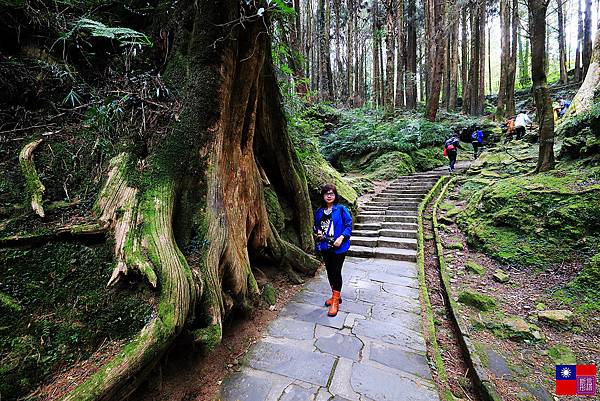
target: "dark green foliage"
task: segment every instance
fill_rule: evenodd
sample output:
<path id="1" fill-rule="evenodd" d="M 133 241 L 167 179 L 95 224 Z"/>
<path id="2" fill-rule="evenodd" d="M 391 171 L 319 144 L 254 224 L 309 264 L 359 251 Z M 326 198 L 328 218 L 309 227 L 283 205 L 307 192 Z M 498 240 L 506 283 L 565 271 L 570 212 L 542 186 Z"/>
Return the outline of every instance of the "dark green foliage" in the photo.
<path id="1" fill-rule="evenodd" d="M 40 248 L 28 249 L 0 249 L 0 293 L 3 298 L 0 316 L 0 393 L 4 399 L 16 399 L 23 396 L 60 369 L 70 367 L 73 362 L 89 356 L 106 339 L 127 339 L 139 331 L 150 318 L 151 310 L 148 292 L 137 288 L 107 289 L 106 284 L 112 270 L 112 251 L 110 246 L 91 247 L 75 243 L 53 243 Z M 6 305 L 11 305 L 9 314 Z"/>

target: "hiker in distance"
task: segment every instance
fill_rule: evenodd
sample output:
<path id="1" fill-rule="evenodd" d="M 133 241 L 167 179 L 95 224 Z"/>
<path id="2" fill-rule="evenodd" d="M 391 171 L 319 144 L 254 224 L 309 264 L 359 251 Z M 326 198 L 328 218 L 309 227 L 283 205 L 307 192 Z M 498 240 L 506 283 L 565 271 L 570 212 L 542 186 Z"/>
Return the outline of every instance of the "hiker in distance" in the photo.
<path id="1" fill-rule="evenodd" d="M 483 146 L 483 133 L 481 129 L 477 128 L 472 134 L 471 136 L 474 155 L 474 159 L 476 159 L 479 155 L 480 150 Z"/>
<path id="2" fill-rule="evenodd" d="M 350 238 L 352 230 L 352 218 L 348 209 L 343 205 L 338 204 L 338 196 L 336 187 L 332 184 L 325 184 L 321 189 L 321 195 L 323 199 L 323 206 L 316 210 L 314 217 L 314 231 L 316 238 L 316 251 L 321 254 L 325 264 L 328 278 L 332 291 L 332 296 L 324 304 L 329 307 L 328 316 L 336 316 L 341 302 L 342 276 L 342 267 L 348 250 L 350 246 Z"/>
<path id="3" fill-rule="evenodd" d="M 444 156 L 448 157 L 449 161 L 449 166 L 448 168 L 449 172 L 454 171 L 454 167 L 456 162 L 458 149 L 462 149 L 460 142 L 456 133 L 451 138 L 447 139 L 444 144 L 444 150 L 443 152 Z"/>
<path id="4" fill-rule="evenodd" d="M 526 132 L 526 126 L 532 124 L 532 120 L 529 117 L 525 110 L 521 110 L 519 114 L 516 116 L 514 126 L 515 124 L 515 127 L 516 139 L 519 140 L 523 138 Z"/>

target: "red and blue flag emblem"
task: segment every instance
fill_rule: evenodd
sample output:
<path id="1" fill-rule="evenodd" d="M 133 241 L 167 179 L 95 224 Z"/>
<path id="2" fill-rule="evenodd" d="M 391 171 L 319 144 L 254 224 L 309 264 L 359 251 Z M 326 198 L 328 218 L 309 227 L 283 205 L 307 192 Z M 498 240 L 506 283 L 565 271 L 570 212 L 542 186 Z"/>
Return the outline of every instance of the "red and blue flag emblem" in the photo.
<path id="1" fill-rule="evenodd" d="M 596 395 L 596 365 L 556 365 L 556 395 Z"/>

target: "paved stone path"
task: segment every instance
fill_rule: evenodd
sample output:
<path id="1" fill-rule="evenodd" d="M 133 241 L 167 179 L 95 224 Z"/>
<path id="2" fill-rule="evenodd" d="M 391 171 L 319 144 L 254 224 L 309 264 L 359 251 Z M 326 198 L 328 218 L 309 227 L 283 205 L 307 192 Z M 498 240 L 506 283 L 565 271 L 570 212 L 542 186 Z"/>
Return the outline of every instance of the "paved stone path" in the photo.
<path id="1" fill-rule="evenodd" d="M 278 318 L 271 323 L 266 334 L 251 350 L 241 370 L 230 376 L 221 387 L 221 400 L 276 401 L 388 401 L 435 401 L 439 399 L 426 357 L 426 346 L 422 332 L 416 262 L 416 215 L 418 204 L 443 171 L 428 172 L 398 179 L 360 208 L 351 242 L 351 250 L 343 268 L 344 286 L 342 290 L 343 302 L 336 317 L 328 317 L 324 301 L 332 294 L 325 273 L 312 280 L 281 312 Z"/>

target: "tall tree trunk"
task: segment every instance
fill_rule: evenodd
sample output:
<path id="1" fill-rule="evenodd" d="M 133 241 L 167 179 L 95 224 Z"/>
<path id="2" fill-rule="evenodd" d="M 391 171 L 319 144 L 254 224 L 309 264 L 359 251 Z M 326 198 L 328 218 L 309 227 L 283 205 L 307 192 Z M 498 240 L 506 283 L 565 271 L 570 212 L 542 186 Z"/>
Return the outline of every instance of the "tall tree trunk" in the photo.
<path id="1" fill-rule="evenodd" d="M 448 111 L 456 111 L 457 106 L 458 88 L 459 66 L 459 21 L 457 18 L 452 25 L 451 50 L 450 48 L 451 53 L 449 58 L 450 62 L 449 69 L 449 78 L 450 84 L 447 107 Z"/>
<path id="2" fill-rule="evenodd" d="M 508 81 L 508 74 L 510 66 L 510 41 L 511 37 L 510 32 L 511 25 L 510 16 L 510 0 L 500 0 L 500 25 L 501 31 L 500 36 L 501 46 L 501 54 L 500 65 L 501 69 L 496 113 L 497 117 L 501 118 L 505 116 Z"/>
<path id="3" fill-rule="evenodd" d="M 560 82 L 563 84 L 566 84 L 568 80 L 567 74 L 566 55 L 565 23 L 564 15 L 563 10 L 563 0 L 556 0 L 557 11 L 558 27 L 559 53 Z"/>
<path id="4" fill-rule="evenodd" d="M 306 85 L 304 72 L 302 67 L 301 54 L 302 56 L 301 37 L 300 8 L 299 0 L 294 0 L 294 7 L 296 12 L 294 16 L 293 24 L 289 28 L 286 23 L 283 24 L 284 30 L 283 38 L 286 39 L 287 37 L 285 30 L 289 29 L 290 42 L 289 45 L 291 52 L 287 58 L 288 64 L 292 71 L 295 88 L 296 93 L 300 96 L 304 96 L 307 92 L 308 89 Z"/>
<path id="5" fill-rule="evenodd" d="M 395 21 L 396 31 L 397 55 L 396 67 L 397 75 L 396 86 L 395 103 L 396 107 L 403 108 L 405 105 L 405 76 L 406 54 L 406 36 L 404 20 L 405 20 L 404 13 L 404 0 L 399 0 L 397 4 L 397 17 Z"/>
<path id="6" fill-rule="evenodd" d="M 583 39 L 582 60 L 582 65 L 583 71 L 581 79 L 585 79 L 586 74 L 591 60 L 592 52 L 592 11 L 592 0 L 585 0 L 584 25 Z"/>
<path id="7" fill-rule="evenodd" d="M 539 130 L 539 150 L 538 161 L 536 171 L 546 171 L 554 168 L 555 161 L 553 149 L 554 141 L 554 124 L 552 107 L 544 63 L 546 47 L 545 45 L 546 35 L 546 16 L 549 0 L 528 0 L 530 37 L 532 56 L 532 69 L 533 91 L 536 108 L 538 116 Z"/>
<path id="8" fill-rule="evenodd" d="M 104 221 L 120 226 L 118 236 L 124 240 L 122 263 L 155 271 L 159 294 L 156 314 L 135 339 L 87 380 L 62 399 L 67 400 L 106 400 L 126 398 L 184 328 L 204 327 L 210 329 L 213 339 L 220 340 L 222 322 L 233 308 L 246 308 L 258 295 L 258 288 L 250 266 L 259 257 L 270 259 L 275 266 L 312 273 L 319 264 L 302 251 L 312 249 L 310 200 L 304 173 L 288 134 L 276 78 L 272 65 L 269 37 L 267 33 L 268 19 L 240 24 L 232 29 L 225 23 L 240 19 L 240 3 L 236 0 L 200 3 L 191 0 L 178 3 L 171 26 L 175 27 L 173 49 L 164 74 L 166 82 L 179 94 L 180 116 L 167 132 L 159 132 L 145 142 L 149 155 L 140 161 L 124 154 L 113 159 L 108 179 L 98 201 Z M 300 240 L 300 248 L 282 240 L 268 219 L 264 193 L 266 181 L 290 201 Z M 188 261 L 179 249 L 193 237 L 206 246 L 195 262 Z M 145 185 L 137 189 L 125 171 L 145 165 L 144 171 L 132 171 L 133 175 L 140 174 Z"/>
<path id="9" fill-rule="evenodd" d="M 445 0 L 428 0 L 428 24 L 431 24 L 429 33 L 433 36 L 433 46 L 430 50 L 432 53 L 432 63 L 430 67 L 429 79 L 431 83 L 429 94 L 427 98 L 426 117 L 429 121 L 435 121 L 438 109 L 441 89 L 441 83 L 444 67 L 445 46 L 443 41 L 445 26 Z"/>
<path id="10" fill-rule="evenodd" d="M 386 10 L 386 66 L 385 89 L 385 113 L 391 116 L 394 112 L 395 103 L 394 98 L 394 84 L 395 80 L 394 73 L 395 26 L 396 12 L 396 0 L 386 0 L 385 4 Z"/>
<path id="11" fill-rule="evenodd" d="M 319 0 L 318 13 L 319 60 L 319 98 L 323 101 L 333 101 L 333 89 L 330 54 L 330 17 L 328 12 L 329 0 Z"/>
<path id="12" fill-rule="evenodd" d="M 485 78 L 486 40 L 486 0 L 482 0 L 479 4 L 479 53 L 480 60 L 479 61 L 479 92 L 476 101 L 477 105 L 474 114 L 478 115 L 482 115 L 484 111 L 485 99 Z"/>
<path id="13" fill-rule="evenodd" d="M 407 36 L 406 59 L 406 108 L 413 111 L 416 107 L 417 101 L 417 83 L 416 79 L 417 73 L 417 58 L 416 15 L 416 0 L 408 0 L 407 11 Z"/>
<path id="14" fill-rule="evenodd" d="M 577 1 L 578 7 L 578 21 L 577 40 L 577 44 L 575 58 L 575 81 L 579 82 L 583 80 L 582 53 L 583 42 L 584 34 L 584 29 L 583 16 L 581 4 L 581 0 Z"/>
<path id="15" fill-rule="evenodd" d="M 347 97 L 350 99 L 354 96 L 354 88 L 353 84 L 354 74 L 358 74 L 358 71 L 354 70 L 354 29 L 356 14 L 354 0 L 347 0 L 348 19 L 347 26 L 347 34 L 346 38 L 347 52 L 347 63 L 346 86 L 348 89 Z"/>
<path id="16" fill-rule="evenodd" d="M 469 95 L 470 114 L 475 115 L 481 114 L 479 103 L 481 87 L 481 81 L 480 76 L 482 69 L 480 65 L 481 63 L 482 41 L 481 29 L 483 24 L 480 19 L 481 11 L 481 5 L 479 2 L 471 5 L 470 15 L 471 17 L 471 48 L 469 82 Z"/>
<path id="17" fill-rule="evenodd" d="M 469 113 L 470 109 L 470 105 L 469 101 L 470 97 L 469 88 L 470 88 L 469 81 L 469 52 L 470 46 L 468 38 L 467 9 L 465 5 L 462 10 L 461 23 L 462 27 L 461 44 L 461 92 L 462 104 L 461 108 L 463 113 Z"/>
<path id="18" fill-rule="evenodd" d="M 336 56 L 336 72 L 334 81 L 336 84 L 336 98 L 345 100 L 348 95 L 348 90 L 345 79 L 344 68 L 341 57 L 341 38 L 342 38 L 340 21 L 341 15 L 341 0 L 333 0 L 334 8 L 333 13 L 335 16 L 335 22 Z"/>
<path id="19" fill-rule="evenodd" d="M 506 116 L 512 116 L 516 114 L 515 93 L 516 70 L 518 49 L 519 10 L 519 4 L 518 0 L 513 0 L 512 9 L 512 27 L 511 52 L 509 60 L 509 65 L 507 77 L 506 96 L 505 95 L 506 103 Z"/>
<path id="20" fill-rule="evenodd" d="M 379 37 L 378 20 L 378 1 L 374 0 L 372 7 L 372 19 L 373 61 L 373 104 L 377 107 L 381 106 L 380 91 L 380 68 L 379 49 L 380 41 Z"/>

